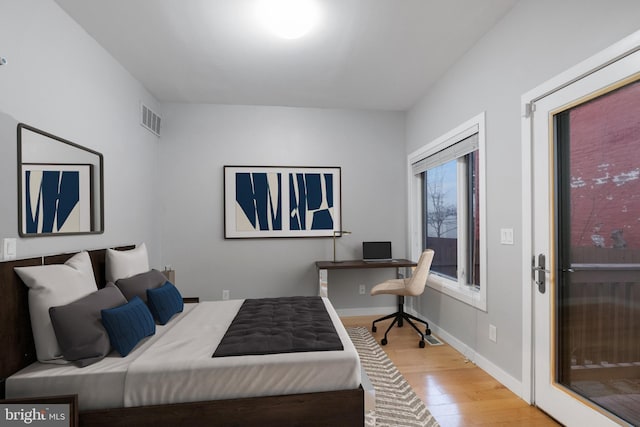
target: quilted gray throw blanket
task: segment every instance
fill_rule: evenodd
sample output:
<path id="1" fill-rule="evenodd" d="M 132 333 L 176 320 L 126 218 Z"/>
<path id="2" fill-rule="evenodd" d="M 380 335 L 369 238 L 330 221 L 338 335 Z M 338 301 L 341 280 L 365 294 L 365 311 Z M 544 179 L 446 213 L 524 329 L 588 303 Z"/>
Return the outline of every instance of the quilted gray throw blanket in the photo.
<path id="1" fill-rule="evenodd" d="M 320 297 L 284 297 L 280 298 L 249 299 L 245 300 L 212 357 L 219 357 L 249 355 L 261 355 L 281 353 L 319 351 L 328 351 L 343 350 L 342 344 L 324 304 Z"/>

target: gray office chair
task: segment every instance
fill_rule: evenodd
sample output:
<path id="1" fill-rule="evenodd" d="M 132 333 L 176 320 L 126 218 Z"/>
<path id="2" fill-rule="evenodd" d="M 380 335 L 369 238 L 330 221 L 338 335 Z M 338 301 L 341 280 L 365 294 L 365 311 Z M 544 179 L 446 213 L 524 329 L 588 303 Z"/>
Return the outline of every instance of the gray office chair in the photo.
<path id="1" fill-rule="evenodd" d="M 433 249 L 427 249 L 421 254 L 418 264 L 410 278 L 402 279 L 394 279 L 386 281 L 373 287 L 371 291 L 372 296 L 383 294 L 388 294 L 397 295 L 399 299 L 398 304 L 398 311 L 394 313 L 375 320 L 372 324 L 372 332 L 376 332 L 377 329 L 375 325 L 377 322 L 393 318 L 395 318 L 386 331 L 384 337 L 381 341 L 382 346 L 388 344 L 387 335 L 393 326 L 397 323 L 398 327 L 402 327 L 404 319 L 417 331 L 421 338 L 419 342 L 419 348 L 425 348 L 425 336 L 431 334 L 428 323 L 404 311 L 404 300 L 406 296 L 417 296 L 423 293 L 430 270 L 434 255 Z M 411 320 L 425 324 L 425 333 L 423 334 Z"/>

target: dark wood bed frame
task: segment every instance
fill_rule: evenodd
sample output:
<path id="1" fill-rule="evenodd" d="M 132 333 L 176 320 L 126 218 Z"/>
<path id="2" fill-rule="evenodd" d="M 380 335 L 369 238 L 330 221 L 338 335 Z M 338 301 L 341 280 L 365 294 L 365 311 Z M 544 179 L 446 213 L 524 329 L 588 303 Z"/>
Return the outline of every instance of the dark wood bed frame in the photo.
<path id="1" fill-rule="evenodd" d="M 83 411 L 79 413 L 80 426 L 102 427 L 137 426 L 157 427 L 162 425 L 183 426 L 364 426 L 364 397 L 363 388 L 357 389 L 303 394 L 210 401 Z M 28 289 L 14 271 L 14 267 L 63 263 L 75 253 L 68 253 L 42 257 L 0 262 L 0 347 L 1 351 L 0 376 L 2 383 L 2 395 L 4 399 L 4 379 L 37 360 L 31 328 L 28 306 Z M 89 250 L 97 283 L 100 288 L 105 286 L 105 249 Z M 123 246 L 115 249 L 125 250 L 133 246 Z"/>

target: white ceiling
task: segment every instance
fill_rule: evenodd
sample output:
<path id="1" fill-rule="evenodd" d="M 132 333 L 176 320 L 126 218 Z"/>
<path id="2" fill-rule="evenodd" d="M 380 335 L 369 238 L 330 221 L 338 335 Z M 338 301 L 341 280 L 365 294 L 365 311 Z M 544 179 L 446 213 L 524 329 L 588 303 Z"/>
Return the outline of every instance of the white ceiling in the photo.
<path id="1" fill-rule="evenodd" d="M 251 12 L 256 0 L 55 0 L 59 5 L 93 37 L 161 102 L 273 105 L 398 110 L 409 109 L 449 67 L 470 48 L 515 4 L 518 0 L 318 0 L 323 12 L 322 20 L 315 32 L 296 40 L 276 39 L 257 25 Z"/>

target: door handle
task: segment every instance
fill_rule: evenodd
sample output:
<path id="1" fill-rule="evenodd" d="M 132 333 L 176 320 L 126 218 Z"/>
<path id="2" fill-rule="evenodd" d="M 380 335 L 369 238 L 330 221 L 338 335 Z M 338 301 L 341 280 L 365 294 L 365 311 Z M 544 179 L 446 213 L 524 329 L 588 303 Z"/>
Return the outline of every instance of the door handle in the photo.
<path id="1" fill-rule="evenodd" d="M 538 254 L 538 264 L 536 267 L 536 258 L 532 256 L 532 278 L 535 282 L 538 287 L 539 292 L 543 294 L 546 292 L 546 274 L 551 272 L 546 269 L 546 258 L 544 254 Z M 537 272 L 537 278 L 535 277 Z"/>

